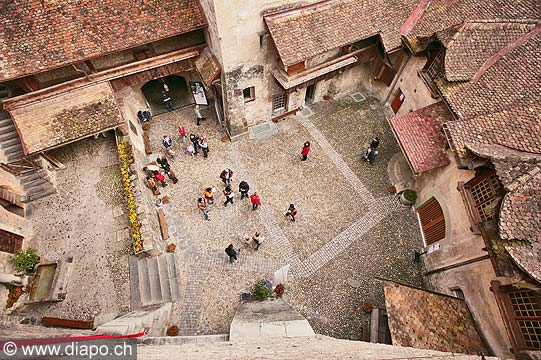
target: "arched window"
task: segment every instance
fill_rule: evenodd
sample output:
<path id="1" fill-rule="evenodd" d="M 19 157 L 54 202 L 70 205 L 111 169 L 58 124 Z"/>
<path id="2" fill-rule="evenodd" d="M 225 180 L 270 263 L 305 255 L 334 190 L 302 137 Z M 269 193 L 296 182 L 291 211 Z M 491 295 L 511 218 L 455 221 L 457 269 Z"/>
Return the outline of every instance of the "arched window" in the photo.
<path id="1" fill-rule="evenodd" d="M 438 201 L 434 198 L 432 198 L 423 205 L 417 210 L 419 217 L 424 238 L 426 245 L 429 245 L 445 237 L 445 221 L 442 209 Z"/>

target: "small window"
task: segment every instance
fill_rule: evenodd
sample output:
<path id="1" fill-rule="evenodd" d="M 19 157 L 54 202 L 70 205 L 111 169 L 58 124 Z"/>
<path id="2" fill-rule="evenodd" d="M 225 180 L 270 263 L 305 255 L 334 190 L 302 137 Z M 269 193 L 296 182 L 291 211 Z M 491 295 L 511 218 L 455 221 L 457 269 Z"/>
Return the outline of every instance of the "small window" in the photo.
<path id="1" fill-rule="evenodd" d="M 273 112 L 285 110 L 286 108 L 286 94 L 281 94 L 273 96 L 272 101 L 272 110 Z"/>
<path id="2" fill-rule="evenodd" d="M 255 100 L 255 88 L 253 87 L 248 87 L 250 88 L 245 88 L 243 91 L 244 103 L 249 102 Z"/>

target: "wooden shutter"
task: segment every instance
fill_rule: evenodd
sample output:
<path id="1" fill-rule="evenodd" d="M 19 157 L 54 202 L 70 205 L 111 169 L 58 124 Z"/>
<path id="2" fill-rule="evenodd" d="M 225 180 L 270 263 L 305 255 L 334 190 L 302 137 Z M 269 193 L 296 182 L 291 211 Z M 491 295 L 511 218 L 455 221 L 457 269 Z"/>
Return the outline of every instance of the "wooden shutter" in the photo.
<path id="1" fill-rule="evenodd" d="M 403 102 L 404 102 L 404 98 L 405 98 L 400 88 L 398 88 L 395 94 L 395 96 L 391 103 L 391 107 L 394 113 L 396 114 L 400 108 Z"/>
<path id="2" fill-rule="evenodd" d="M 441 206 L 435 198 L 433 198 L 417 210 L 420 218 L 422 230 L 425 238 L 426 245 L 429 245 L 445 237 L 445 221 L 443 212 Z"/>
<path id="3" fill-rule="evenodd" d="M 18 253 L 22 250 L 23 238 L 22 236 L 0 229 L 0 252 L 6 252 L 12 254 Z"/>

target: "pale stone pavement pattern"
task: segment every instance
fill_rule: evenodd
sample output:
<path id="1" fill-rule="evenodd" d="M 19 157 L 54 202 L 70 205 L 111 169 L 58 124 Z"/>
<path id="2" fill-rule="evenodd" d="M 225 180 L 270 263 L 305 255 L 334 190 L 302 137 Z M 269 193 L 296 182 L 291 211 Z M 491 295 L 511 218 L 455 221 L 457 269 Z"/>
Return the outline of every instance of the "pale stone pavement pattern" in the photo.
<path id="1" fill-rule="evenodd" d="M 420 269 L 413 261 L 413 251 L 422 245 L 414 213 L 400 205 L 395 197 L 387 193 L 386 161 L 399 150 L 384 120 L 380 105 L 372 98 L 361 103 L 345 100 L 325 102 L 313 106 L 313 115 L 286 119 L 278 123 L 279 133 L 269 137 L 250 139 L 242 138 L 233 143 L 219 141 L 221 136 L 211 118 L 209 109 L 203 109 L 209 118 L 199 127 L 195 126 L 191 107 L 153 118 L 151 129 L 152 146 L 155 152 L 162 152 L 161 135 L 171 134 L 178 154 L 172 165 L 180 182 L 162 189 L 173 201 L 167 212 L 168 223 L 173 230 L 172 241 L 176 242 L 180 271 L 184 277 L 181 285 L 182 301 L 176 304 L 172 323 L 180 324 L 182 335 L 227 333 L 242 291 L 250 290 L 257 281 L 264 278 L 272 279 L 272 273 L 287 264 L 291 264 L 290 280 L 286 286 L 286 300 L 309 319 L 316 332 L 337 337 L 358 339 L 366 319 L 358 308 L 366 301 L 382 306 L 384 302 L 381 284 L 373 277 L 380 276 L 423 286 Z M 177 130 L 179 125 L 206 135 L 209 140 L 209 159 L 182 154 Z M 224 208 L 220 172 L 229 167 L 234 171 L 233 189 L 236 193 L 234 204 Z M 215 204 L 210 206 L 210 220 L 205 222 L 195 202 L 207 186 L 218 188 Z M 259 210 L 253 212 L 247 198 L 241 202 L 237 191 L 240 180 L 248 181 L 252 192 L 256 190 L 264 202 Z M 383 138 L 379 156 L 373 166 L 361 161 L 363 148 L 376 134 Z M 241 235 L 260 231 L 266 239 L 258 253 L 245 244 Z M 224 250 L 229 242 L 242 249 L 238 261 L 230 265 Z M 299 208 L 298 222 L 292 223 L 282 215 L 291 201 Z M 300 149 L 306 140 L 312 143 L 312 151 L 307 162 L 300 162 Z"/>

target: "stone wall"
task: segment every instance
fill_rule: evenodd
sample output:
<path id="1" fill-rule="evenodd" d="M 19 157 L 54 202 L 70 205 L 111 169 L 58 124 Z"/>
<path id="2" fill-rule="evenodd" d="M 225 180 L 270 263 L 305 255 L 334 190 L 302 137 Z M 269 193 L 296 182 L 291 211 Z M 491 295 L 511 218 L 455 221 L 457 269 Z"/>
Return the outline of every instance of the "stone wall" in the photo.
<path id="1" fill-rule="evenodd" d="M 458 181 L 467 182 L 475 176 L 475 171 L 458 169 L 453 153 L 449 151 L 450 164 L 423 174 L 416 178 L 415 187 L 418 192 L 418 197 L 415 207 L 419 208 L 427 201 L 433 197 L 437 199 L 443 211 L 445 220 L 445 238 L 437 242 L 440 249 L 422 256 L 427 271 L 437 269 L 486 255 L 488 253 L 482 250 L 485 246 L 483 238 L 471 232 L 466 208 L 461 195 L 457 188 Z M 435 273 L 429 276 L 429 280 L 435 291 L 452 295 L 452 289 L 460 288 L 464 293 L 465 299 L 480 330 L 486 339 L 489 346 L 495 351 L 498 356 L 505 358 L 509 356 L 508 350 L 510 346 L 501 316 L 493 294 L 489 290 L 491 281 L 497 279 L 490 260 L 486 259 L 478 262 L 453 269 Z"/>

